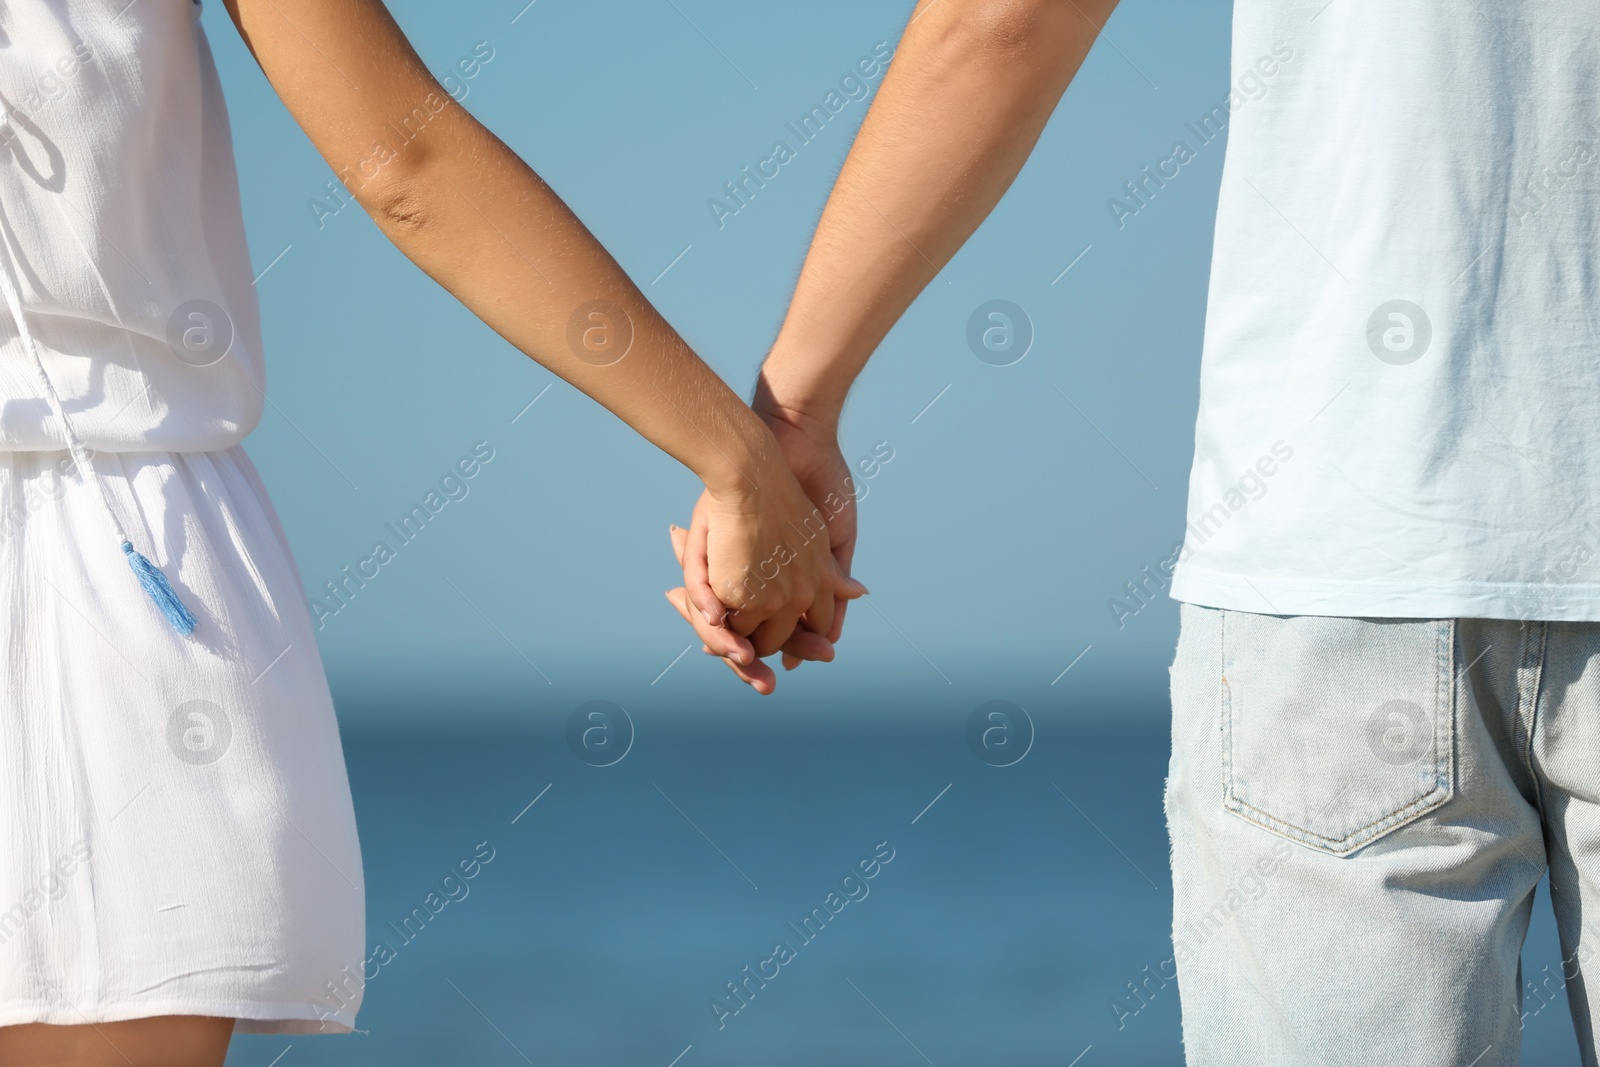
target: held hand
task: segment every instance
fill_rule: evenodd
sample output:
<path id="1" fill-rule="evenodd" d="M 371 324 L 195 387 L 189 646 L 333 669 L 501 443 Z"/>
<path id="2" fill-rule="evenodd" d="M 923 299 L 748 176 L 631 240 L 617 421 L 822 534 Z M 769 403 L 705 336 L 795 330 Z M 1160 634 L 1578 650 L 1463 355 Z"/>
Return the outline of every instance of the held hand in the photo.
<path id="1" fill-rule="evenodd" d="M 827 523 L 829 550 L 843 572 L 847 573 L 856 543 L 856 487 L 832 431 L 776 410 L 776 404 L 761 412 L 804 491 Z M 668 599 L 702 639 L 704 652 L 719 656 L 739 678 L 765 695 L 773 691 L 777 680 L 774 671 L 754 655 L 754 647 L 731 629 L 713 626 L 691 604 L 686 588 L 669 591 Z M 795 628 L 782 647 L 785 669 L 792 669 L 804 660 L 828 662 L 834 658 L 833 644 L 842 630 L 844 610 L 849 600 L 867 590 L 849 579 L 835 599 L 832 624 L 826 635 L 804 625 Z M 695 551 L 690 551 L 692 531 L 673 526 L 670 532 L 675 553 L 689 580 L 691 573 L 697 581 L 705 552 L 695 533 Z M 703 496 L 696 515 L 708 502 Z"/>
<path id="2" fill-rule="evenodd" d="M 723 657 L 735 674 L 765 695 L 775 688 L 775 674 L 760 660 L 784 647 L 800 658 L 832 660 L 832 645 L 825 635 L 838 632 L 837 608 L 863 591 L 847 579 L 833 552 L 837 536 L 829 529 L 832 518 L 844 511 L 840 495 L 822 505 L 812 504 L 787 467 L 775 458 L 765 470 L 753 474 L 751 491 L 721 496 L 708 491 L 698 501 L 689 530 L 672 530 L 674 549 L 684 570 L 685 588 L 668 593 L 669 599 L 702 638 L 706 652 Z"/>
<path id="3" fill-rule="evenodd" d="M 702 652 L 719 657 L 740 680 L 750 685 L 763 695 L 769 695 L 775 690 L 776 676 L 771 667 L 755 656 L 750 642 L 727 628 L 712 626 L 703 613 L 690 603 L 686 588 L 680 587 L 666 592 L 668 600 L 702 640 Z M 833 645 L 822 635 L 801 627 L 797 627 L 784 647 L 799 649 L 805 659 L 827 662 L 833 659 Z M 690 531 L 672 524 L 669 528 L 672 546 L 681 567 L 686 563 Z"/>
<path id="4" fill-rule="evenodd" d="M 686 588 L 680 587 L 666 592 L 668 600 L 702 640 L 702 652 L 719 657 L 737 677 L 764 695 L 773 693 L 776 683 L 776 675 L 770 666 L 756 657 L 750 641 L 723 626 L 713 626 L 702 612 L 690 602 Z M 811 659 L 831 660 L 833 653 L 832 647 L 823 636 L 799 627 L 791 636 L 790 643 L 804 643 Z M 681 567 L 685 564 L 690 531 L 673 524 L 669 529 L 674 552 Z"/>
<path id="5" fill-rule="evenodd" d="M 771 458 L 751 469 L 743 481 L 732 489 L 708 490 L 697 503 L 683 558 L 687 596 L 713 627 L 722 625 L 748 641 L 756 659 L 778 652 L 799 626 L 817 635 L 833 630 L 836 601 L 861 595 L 844 574 L 832 553 L 828 523 L 830 511 L 812 504 L 774 448 Z"/>
<path id="6" fill-rule="evenodd" d="M 831 552 L 845 575 L 849 575 L 857 538 L 857 485 L 840 449 L 833 429 L 794 412 L 786 411 L 766 396 L 758 398 L 755 408 L 773 434 L 791 471 L 809 498 L 827 517 Z M 832 647 L 841 637 L 848 599 L 841 597 L 836 600 L 832 626 L 826 633 L 827 656 L 819 655 L 818 645 L 805 639 L 815 636 L 798 630 L 793 640 L 784 645 L 782 662 L 786 670 L 792 670 L 805 660 L 832 661 Z"/>

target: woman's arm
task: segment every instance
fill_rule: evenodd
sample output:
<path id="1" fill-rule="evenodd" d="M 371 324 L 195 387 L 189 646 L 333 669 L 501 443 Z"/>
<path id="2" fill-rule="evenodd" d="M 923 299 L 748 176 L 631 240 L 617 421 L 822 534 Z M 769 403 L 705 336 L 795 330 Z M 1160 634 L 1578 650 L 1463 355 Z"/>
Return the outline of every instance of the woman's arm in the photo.
<path id="1" fill-rule="evenodd" d="M 795 558 L 753 582 L 751 576 L 813 511 L 763 423 L 685 344 L 556 194 L 510 150 L 446 94 L 427 70 L 380 0 L 224 0 L 243 38 L 286 106 L 355 197 L 402 252 L 517 348 L 592 397 L 700 477 L 715 502 L 706 532 L 711 577 L 694 601 L 706 616 L 721 620 L 725 605 L 738 609 L 728 627 L 766 647 L 787 637 L 802 614 L 811 630 L 829 631 L 836 592 L 850 592 L 822 541 L 789 545 Z M 718 647 L 751 655 L 751 644 L 721 630 Z"/>

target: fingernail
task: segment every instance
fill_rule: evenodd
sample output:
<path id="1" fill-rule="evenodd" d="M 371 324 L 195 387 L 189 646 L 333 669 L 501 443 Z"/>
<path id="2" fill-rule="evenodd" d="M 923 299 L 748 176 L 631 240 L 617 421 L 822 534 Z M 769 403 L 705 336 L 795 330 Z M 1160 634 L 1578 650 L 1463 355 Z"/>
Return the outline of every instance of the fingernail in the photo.
<path id="1" fill-rule="evenodd" d="M 708 624 L 716 627 L 719 623 L 718 618 L 710 611 L 702 608 L 701 611 Z"/>

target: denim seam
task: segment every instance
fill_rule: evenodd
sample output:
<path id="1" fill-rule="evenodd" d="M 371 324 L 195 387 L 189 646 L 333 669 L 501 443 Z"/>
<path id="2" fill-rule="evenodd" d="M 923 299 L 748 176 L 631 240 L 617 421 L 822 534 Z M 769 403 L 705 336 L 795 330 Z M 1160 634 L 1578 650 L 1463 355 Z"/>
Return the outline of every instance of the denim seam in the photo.
<path id="1" fill-rule="evenodd" d="M 1530 655 L 1531 639 L 1525 637 L 1519 658 L 1517 677 L 1519 723 L 1525 719 L 1526 729 L 1520 741 L 1520 757 L 1534 787 L 1535 805 L 1543 820 L 1542 782 L 1533 765 L 1533 744 L 1542 692 L 1543 667 L 1548 650 L 1548 623 L 1543 620 L 1524 625 L 1537 626 L 1537 652 Z M 1530 692 L 1522 686 L 1522 670 L 1524 665 L 1531 666 L 1534 673 Z"/>
<path id="2" fill-rule="evenodd" d="M 1226 651 L 1226 628 L 1228 613 L 1227 609 L 1219 609 L 1218 620 L 1218 664 L 1219 686 L 1218 702 L 1219 724 L 1222 735 L 1221 779 L 1219 783 L 1225 808 L 1229 800 L 1232 775 L 1231 691 L 1227 676 L 1228 666 Z"/>
<path id="3" fill-rule="evenodd" d="M 1417 800 L 1362 827 L 1341 838 L 1330 838 L 1285 822 L 1235 798 L 1230 798 L 1228 810 L 1240 818 L 1312 847 L 1318 847 L 1337 855 L 1348 854 L 1375 840 L 1391 829 L 1440 806 L 1451 798 L 1451 790 L 1437 786 L 1432 791 Z"/>
<path id="4" fill-rule="evenodd" d="M 1436 646 L 1438 654 L 1434 729 L 1435 771 L 1437 786 L 1445 791 L 1444 803 L 1454 796 L 1456 780 L 1455 769 L 1457 712 L 1455 672 L 1458 631 L 1456 619 L 1440 620 L 1436 635 Z"/>
<path id="5" fill-rule="evenodd" d="M 1278 818 L 1238 798 L 1232 791 L 1232 701 L 1224 667 L 1222 680 L 1223 774 L 1224 808 L 1239 818 L 1307 846 L 1338 855 L 1347 855 L 1371 843 L 1388 832 L 1443 805 L 1454 796 L 1454 736 L 1453 665 L 1448 662 L 1453 652 L 1454 620 L 1439 620 L 1434 630 L 1436 675 L 1433 715 L 1434 789 L 1393 812 L 1389 812 L 1337 839 L 1328 837 Z"/>

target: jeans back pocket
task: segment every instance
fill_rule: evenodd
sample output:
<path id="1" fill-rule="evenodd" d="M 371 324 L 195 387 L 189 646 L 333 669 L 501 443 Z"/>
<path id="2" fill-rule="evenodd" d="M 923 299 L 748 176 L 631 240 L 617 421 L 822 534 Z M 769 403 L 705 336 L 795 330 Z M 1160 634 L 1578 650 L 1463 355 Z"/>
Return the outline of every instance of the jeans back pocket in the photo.
<path id="1" fill-rule="evenodd" d="M 1258 615 L 1226 610 L 1221 618 L 1221 714 L 1224 806 L 1229 812 L 1298 843 L 1334 855 L 1348 855 L 1443 805 L 1454 793 L 1454 621 Z"/>

